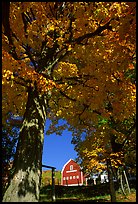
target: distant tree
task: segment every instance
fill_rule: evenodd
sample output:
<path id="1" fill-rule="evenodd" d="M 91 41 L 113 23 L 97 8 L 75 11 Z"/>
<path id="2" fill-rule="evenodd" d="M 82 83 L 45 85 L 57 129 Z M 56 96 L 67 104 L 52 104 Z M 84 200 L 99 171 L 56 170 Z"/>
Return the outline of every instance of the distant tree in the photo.
<path id="1" fill-rule="evenodd" d="M 81 133 L 79 137 L 79 130 L 76 135 L 77 136 L 73 136 L 73 138 L 72 142 L 75 146 L 75 150 L 77 151 L 78 159 L 85 172 L 93 172 L 107 170 L 108 174 L 111 192 L 111 196 L 114 201 L 115 197 L 115 193 L 113 181 L 114 175 L 117 179 L 117 174 L 118 168 L 122 167 L 124 168 L 128 166 L 132 168 L 134 172 L 135 170 L 136 172 L 136 119 L 132 117 L 128 120 L 121 121 L 117 121 L 115 122 L 112 117 L 111 120 L 100 120 L 99 123 L 101 125 L 97 126 L 97 130 L 92 133 L 91 130 L 88 135 L 82 141 L 81 137 Z M 129 158 L 131 157 L 132 159 Z"/>

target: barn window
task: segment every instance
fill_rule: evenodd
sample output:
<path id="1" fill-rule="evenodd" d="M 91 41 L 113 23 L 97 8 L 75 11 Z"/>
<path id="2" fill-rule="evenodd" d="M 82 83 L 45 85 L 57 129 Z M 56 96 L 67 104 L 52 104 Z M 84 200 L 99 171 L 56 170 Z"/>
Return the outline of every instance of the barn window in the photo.
<path id="1" fill-rule="evenodd" d="M 75 179 L 75 176 L 73 176 L 73 179 Z"/>
<path id="2" fill-rule="evenodd" d="M 77 174 L 76 178 L 79 179 L 79 176 Z"/>
<path id="3" fill-rule="evenodd" d="M 65 177 L 63 177 L 63 180 L 65 180 Z"/>
<path id="4" fill-rule="evenodd" d="M 70 171 L 73 170 L 73 165 L 70 165 Z"/>
<path id="5" fill-rule="evenodd" d="M 70 181 L 72 178 L 72 176 L 70 176 Z"/>
<path id="6" fill-rule="evenodd" d="M 66 180 L 68 180 L 68 177 L 66 177 Z"/>

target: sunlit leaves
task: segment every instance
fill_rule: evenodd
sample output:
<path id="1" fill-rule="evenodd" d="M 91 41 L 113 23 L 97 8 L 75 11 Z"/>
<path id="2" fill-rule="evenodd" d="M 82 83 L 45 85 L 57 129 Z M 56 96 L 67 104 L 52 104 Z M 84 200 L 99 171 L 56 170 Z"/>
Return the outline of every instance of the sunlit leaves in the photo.
<path id="1" fill-rule="evenodd" d="M 10 2 L 10 16 L 9 20 L 13 45 L 9 44 L 9 36 L 6 36 L 4 28 L 2 37 L 3 49 L 3 84 L 13 87 L 17 83 L 22 86 L 26 87 L 24 91 L 29 87 L 36 88 L 40 94 L 47 94 L 50 90 L 51 96 L 49 102 L 51 111 L 59 118 L 65 118 L 70 124 L 80 128 L 87 128 L 91 125 L 98 124 L 98 117 L 99 113 L 103 117 L 108 120 L 111 116 L 119 120 L 127 119 L 131 115 L 135 113 L 136 88 L 134 83 L 132 83 L 131 71 L 134 63 L 133 57 L 136 49 L 135 42 L 135 3 L 119 2 L 27 2 Z M 13 50 L 15 51 L 19 59 L 14 59 Z M 82 41 L 76 38 L 83 36 Z M 106 29 L 100 30 L 104 24 Z M 51 64 L 57 60 L 53 67 Z M 107 105 L 110 103 L 110 110 Z M 69 54 L 62 58 L 66 53 Z M 88 34 L 92 34 L 88 38 Z"/>
<path id="2" fill-rule="evenodd" d="M 73 64 L 64 62 L 60 62 L 58 65 L 58 66 L 54 73 L 55 75 L 55 77 L 59 78 L 60 77 L 64 77 L 77 76 L 78 69 L 76 65 L 77 64 Z"/>
<path id="3" fill-rule="evenodd" d="M 123 156 L 122 152 L 113 153 L 111 148 L 110 139 L 110 132 L 111 134 L 109 127 L 106 125 L 98 128 L 97 131 L 90 136 L 85 138 L 87 139 L 86 140 L 81 142 L 78 149 L 79 157 L 81 157 L 82 165 L 88 172 L 90 171 L 94 172 L 95 171 L 102 171 L 107 168 L 106 163 L 107 158 L 110 158 L 113 166 L 116 168 L 118 168 L 118 166 L 122 164 L 123 160 Z"/>

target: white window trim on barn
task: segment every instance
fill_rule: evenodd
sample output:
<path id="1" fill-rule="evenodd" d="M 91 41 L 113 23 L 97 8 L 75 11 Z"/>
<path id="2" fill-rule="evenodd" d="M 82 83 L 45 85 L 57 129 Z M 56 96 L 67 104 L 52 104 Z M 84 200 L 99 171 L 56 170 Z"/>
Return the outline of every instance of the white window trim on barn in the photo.
<path id="1" fill-rule="evenodd" d="M 70 171 L 66 171 L 66 173 L 75 172 L 78 170 L 68 170 Z"/>
<path id="2" fill-rule="evenodd" d="M 73 169 L 73 165 L 70 165 L 70 171 L 74 170 Z"/>

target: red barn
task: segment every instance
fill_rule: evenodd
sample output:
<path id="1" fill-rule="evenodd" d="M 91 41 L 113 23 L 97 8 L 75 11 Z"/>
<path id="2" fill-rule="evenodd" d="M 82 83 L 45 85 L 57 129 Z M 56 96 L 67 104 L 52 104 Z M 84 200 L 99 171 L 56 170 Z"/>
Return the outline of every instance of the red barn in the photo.
<path id="1" fill-rule="evenodd" d="M 66 186 L 70 186 L 83 185 L 85 179 L 80 167 L 74 160 L 70 159 L 63 167 L 61 173 L 61 185 Z"/>

